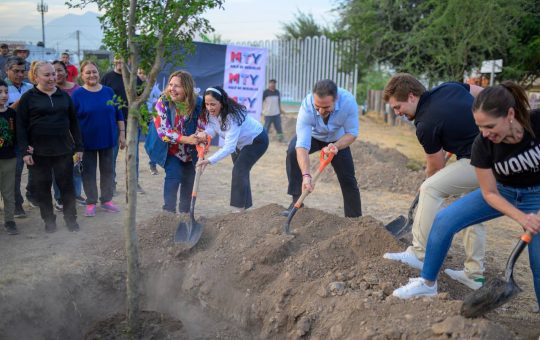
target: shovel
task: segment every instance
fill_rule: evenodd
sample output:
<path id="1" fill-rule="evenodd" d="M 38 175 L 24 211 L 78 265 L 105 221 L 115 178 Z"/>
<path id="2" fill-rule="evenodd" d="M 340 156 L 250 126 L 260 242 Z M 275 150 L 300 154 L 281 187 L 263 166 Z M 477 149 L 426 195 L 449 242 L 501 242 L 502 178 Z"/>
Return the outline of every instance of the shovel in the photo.
<path id="1" fill-rule="evenodd" d="M 420 193 L 419 189 L 409 209 L 407 218 L 401 215 L 386 225 L 385 224 L 385 228 L 394 236 L 399 239 L 403 236 L 411 231 L 414 220 L 414 212 L 418 203 Z M 447 153 L 445 159 L 445 165 L 448 159 L 452 157 L 453 153 Z"/>
<path id="2" fill-rule="evenodd" d="M 283 227 L 286 234 L 290 234 L 290 224 L 292 219 L 296 213 L 298 209 L 302 206 L 304 199 L 309 195 L 310 191 L 306 190 L 302 192 L 300 197 L 294 205 L 288 215 L 287 220 Z M 334 153 L 330 153 L 326 154 L 322 149 L 320 155 L 320 163 L 319 167 L 315 173 L 312 180 L 312 185 L 315 185 L 324 169 L 332 160 L 334 156 Z"/>
<path id="3" fill-rule="evenodd" d="M 185 243 L 188 248 L 192 248 L 199 240 L 202 234 L 203 229 L 203 225 L 196 221 L 194 215 L 194 210 L 197 197 L 197 193 L 202 170 L 197 166 L 192 195 L 190 210 L 190 220 L 188 223 L 180 222 L 177 228 L 174 238 L 174 243 Z M 201 143 L 196 145 L 197 154 L 199 159 L 204 159 L 204 155 L 208 150 L 211 143 L 211 137 L 208 135 L 206 144 Z"/>
<path id="4" fill-rule="evenodd" d="M 514 280 L 513 275 L 513 271 L 515 263 L 527 244 L 531 242 L 532 238 L 532 234 L 528 231 L 522 235 L 520 240 L 513 250 L 509 258 L 506 266 L 504 279 L 499 278 L 491 279 L 479 289 L 465 297 L 461 310 L 462 315 L 469 318 L 478 317 L 506 303 L 518 294 L 521 290 Z"/>

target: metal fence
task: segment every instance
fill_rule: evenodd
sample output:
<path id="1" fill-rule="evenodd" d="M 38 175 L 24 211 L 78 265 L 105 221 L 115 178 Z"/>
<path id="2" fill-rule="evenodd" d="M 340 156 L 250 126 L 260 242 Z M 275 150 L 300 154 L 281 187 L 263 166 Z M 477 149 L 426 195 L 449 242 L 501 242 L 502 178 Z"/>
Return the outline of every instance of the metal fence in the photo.
<path id="1" fill-rule="evenodd" d="M 333 41 L 323 36 L 296 40 L 281 40 L 242 42 L 234 43 L 234 45 L 259 47 L 268 49 L 268 56 L 266 74 L 266 79 L 276 79 L 283 101 L 300 102 L 312 89 L 316 81 L 323 79 L 333 79 L 338 86 L 348 90 L 356 97 L 358 65 L 349 68 L 350 70 L 344 71 L 344 63 L 346 56 L 351 54 L 354 44 L 350 41 Z"/>

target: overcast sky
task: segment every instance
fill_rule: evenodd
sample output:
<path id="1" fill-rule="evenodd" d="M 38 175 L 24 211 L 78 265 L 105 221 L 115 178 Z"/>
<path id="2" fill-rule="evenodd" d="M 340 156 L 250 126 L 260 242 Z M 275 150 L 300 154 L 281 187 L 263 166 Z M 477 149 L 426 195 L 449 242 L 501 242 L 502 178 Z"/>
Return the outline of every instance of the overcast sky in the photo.
<path id="1" fill-rule="evenodd" d="M 336 5 L 336 0 L 225 0 L 224 10 L 213 10 L 205 15 L 211 22 L 216 31 L 223 39 L 231 41 L 240 41 L 274 39 L 277 34 L 281 33 L 281 23 L 291 22 L 298 10 L 313 14 L 316 20 L 323 25 L 333 22 L 337 16 L 331 11 Z M 8 37 L 16 39 L 15 33 L 24 26 L 32 26 L 41 30 L 41 18 L 36 9 L 39 0 L 32 1 L 12 0 L 0 0 L 0 20 L 1 24 L 0 39 Z M 48 11 L 45 15 L 45 24 L 68 13 L 81 14 L 87 11 L 97 12 L 96 6 L 89 6 L 83 10 L 77 9 L 68 9 L 65 5 L 65 0 L 48 0 L 44 1 L 48 6 Z"/>

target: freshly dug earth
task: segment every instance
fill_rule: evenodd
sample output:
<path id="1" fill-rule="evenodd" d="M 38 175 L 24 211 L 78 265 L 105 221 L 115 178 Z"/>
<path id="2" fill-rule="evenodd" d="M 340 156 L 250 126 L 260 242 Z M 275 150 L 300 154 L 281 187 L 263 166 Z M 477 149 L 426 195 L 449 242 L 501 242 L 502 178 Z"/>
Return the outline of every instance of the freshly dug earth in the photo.
<path id="1" fill-rule="evenodd" d="M 166 315 L 160 313 L 143 311 L 140 316 L 139 327 L 134 336 L 137 339 L 143 340 L 162 339 L 188 339 L 184 331 L 183 333 L 183 326 L 180 321 L 172 319 Z M 126 332 L 127 327 L 126 316 L 123 312 L 122 314 L 116 314 L 105 320 L 96 323 L 85 336 L 85 340 L 105 340 L 103 339 L 130 340 L 134 338 Z"/>
<path id="2" fill-rule="evenodd" d="M 137 219 L 142 268 L 142 309 L 157 312 L 159 317 L 144 317 L 151 330 L 165 320 L 181 338 L 202 339 L 311 338 L 353 339 L 481 338 L 485 339 L 512 338 L 537 339 L 540 334 L 540 316 L 531 312 L 536 303 L 526 253 L 516 265 L 515 278 L 524 291 L 513 300 L 484 319 L 466 320 L 458 315 L 461 299 L 471 290 L 440 275 L 438 298 L 403 301 L 390 297 L 391 291 L 419 274 L 416 270 L 382 259 L 385 251 L 400 251 L 405 248 L 385 232 L 380 221 L 387 222 L 406 211 L 423 177 L 422 171 L 413 171 L 407 158 L 391 149 L 381 148 L 365 140 L 351 144 L 362 195 L 363 211 L 366 216 L 359 219 L 342 219 L 342 196 L 331 166 L 326 170 L 323 179 L 306 201 L 308 207 L 300 210 L 291 223 L 296 236 L 283 236 L 280 231 L 285 218 L 278 214 L 288 203 L 284 163 L 286 144 L 278 143 L 272 134 L 272 142 L 267 152 L 253 168 L 251 179 L 255 207 L 243 214 L 228 214 L 231 166 L 229 158 L 205 171 L 202 178 L 196 210 L 196 219 L 205 225 L 203 237 L 194 249 L 188 250 L 172 243 L 172 236 L 180 219 L 188 217 L 161 213 L 163 174 L 152 176 L 146 167 L 147 156 L 141 151 L 140 182 L 148 193 L 138 196 Z M 114 329 L 122 329 L 123 319 L 114 315 L 125 312 L 125 264 L 122 214 L 108 214 L 100 210 L 95 218 L 80 218 L 81 232 L 75 233 L 66 232 L 60 222 L 59 232 L 45 235 L 38 211 L 28 208 L 29 218 L 17 221 L 22 234 L 15 237 L 0 232 L 0 339 L 82 339 L 89 330 L 101 332 L 103 338 L 117 338 Z M 488 246 L 486 257 L 487 277 L 499 275 L 521 229 L 504 219 L 489 223 Z M 444 267 L 462 268 L 463 250 L 457 237 Z M 360 129 L 372 129 L 384 138 L 384 130 L 363 120 Z M 118 183 L 123 183 L 123 173 L 119 172 Z M 114 198 L 121 206 L 122 196 Z M 285 131 L 291 131 L 290 121 Z"/>
<path id="3" fill-rule="evenodd" d="M 285 217 L 278 216 L 283 207 L 276 205 L 269 205 L 241 214 L 234 214 L 199 220 L 205 226 L 203 239 L 193 250 L 185 250 L 180 246 L 172 244 L 170 238 L 180 218 L 163 215 L 141 224 L 139 229 L 144 265 L 156 267 L 156 259 L 161 259 L 159 271 L 183 278 L 176 285 L 181 292 L 194 298 L 205 308 L 220 313 L 256 338 L 272 338 L 351 339 L 355 338 L 376 339 L 424 339 L 440 337 L 491 339 L 508 339 L 516 336 L 509 329 L 485 319 L 468 320 L 458 315 L 461 302 L 453 299 L 461 298 L 466 291 L 458 284 L 442 278 L 439 283 L 442 293 L 436 298 L 427 298 L 403 301 L 390 296 L 393 289 L 418 274 L 416 270 L 382 259 L 384 251 L 400 250 L 402 246 L 387 233 L 380 222 L 369 216 L 356 219 L 343 218 L 314 209 L 300 209 L 291 224 L 296 235 L 287 236 L 280 233 Z"/>

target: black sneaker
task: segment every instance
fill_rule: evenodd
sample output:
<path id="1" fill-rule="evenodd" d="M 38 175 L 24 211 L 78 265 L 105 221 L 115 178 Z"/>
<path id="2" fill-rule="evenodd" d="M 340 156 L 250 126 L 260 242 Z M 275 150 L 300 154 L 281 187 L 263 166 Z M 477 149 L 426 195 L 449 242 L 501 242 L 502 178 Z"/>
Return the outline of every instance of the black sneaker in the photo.
<path id="1" fill-rule="evenodd" d="M 56 224 L 56 220 L 54 218 L 53 220 L 47 221 L 45 221 L 45 231 L 48 233 L 53 233 L 55 232 L 57 228 Z"/>
<path id="2" fill-rule="evenodd" d="M 17 205 L 15 206 L 14 217 L 19 218 L 23 218 L 27 217 L 26 213 L 22 206 L 23 205 Z"/>
<path id="3" fill-rule="evenodd" d="M 63 205 L 61 201 L 59 200 L 55 200 L 54 203 L 54 209 L 59 212 L 62 212 L 63 210 Z"/>
<path id="4" fill-rule="evenodd" d="M 9 235 L 15 235 L 19 234 L 18 230 L 14 221 L 9 221 L 5 223 L 5 226 L 6 230 Z"/>
<path id="5" fill-rule="evenodd" d="M 155 164 L 151 164 L 153 165 L 150 165 L 150 171 L 152 175 L 158 175 L 159 173 L 157 168 Z"/>
<path id="6" fill-rule="evenodd" d="M 75 221 L 73 222 L 66 223 L 66 226 L 68 230 L 72 232 L 76 232 L 80 230 L 80 228 L 79 224 Z"/>

